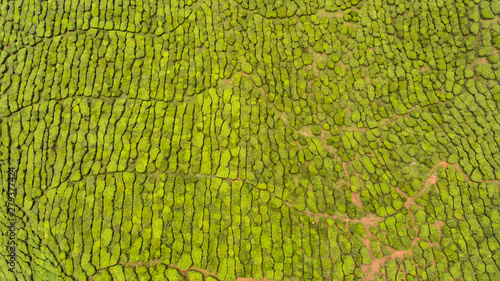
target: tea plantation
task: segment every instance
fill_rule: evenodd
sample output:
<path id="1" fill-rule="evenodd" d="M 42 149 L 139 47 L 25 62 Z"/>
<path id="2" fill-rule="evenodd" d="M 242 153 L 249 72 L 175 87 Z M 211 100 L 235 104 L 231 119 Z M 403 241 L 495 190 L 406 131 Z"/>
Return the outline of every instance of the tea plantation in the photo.
<path id="1" fill-rule="evenodd" d="M 1 166 L 0 233 L 0 280 L 183 280 L 190 281 L 307 280 L 500 280 L 500 0 L 179 0 L 149 1 L 121 0 L 0 0 L 0 162 Z M 10 167 L 16 170 L 16 177 L 9 176 Z"/>

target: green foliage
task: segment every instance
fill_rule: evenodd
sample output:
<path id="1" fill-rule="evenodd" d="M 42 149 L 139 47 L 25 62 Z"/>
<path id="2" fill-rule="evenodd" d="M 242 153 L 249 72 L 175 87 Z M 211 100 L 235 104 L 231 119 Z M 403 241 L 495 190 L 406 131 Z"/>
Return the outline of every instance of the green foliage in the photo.
<path id="1" fill-rule="evenodd" d="M 495 18 L 500 12 L 499 1 L 432 2 L 370 1 L 225 1 L 213 5 L 189 1 L 112 3 L 85 1 L 75 10 L 49 1 L 29 10 L 13 2 L 1 6 L 0 87 L 0 159 L 6 175 L 8 166 L 18 167 L 15 199 L 17 207 L 17 279 L 56 279 L 64 275 L 80 280 L 234 280 L 241 278 L 284 280 L 352 280 L 356 279 L 407 280 L 491 279 L 498 275 L 498 181 L 500 177 L 498 139 L 499 64 L 500 26 Z M 373 277 L 361 270 L 383 260 Z M 390 258 L 394 251 L 409 251 L 411 255 Z M 4 280 L 16 279 L 5 269 Z"/>
<path id="2" fill-rule="evenodd" d="M 171 268 L 167 268 L 165 271 L 165 276 L 166 276 L 168 280 L 177 281 L 182 281 L 186 279 L 175 269 Z"/>
<path id="3" fill-rule="evenodd" d="M 490 7 L 490 3 L 486 1 L 481 1 L 479 5 L 479 6 L 481 13 L 481 17 L 484 19 L 493 19 L 494 17 L 495 16 Z"/>
<path id="4" fill-rule="evenodd" d="M 246 63 L 242 63 L 241 67 L 243 72 L 248 73 L 246 74 L 251 74 L 252 72 L 252 67 L 250 63 L 244 62 Z"/>

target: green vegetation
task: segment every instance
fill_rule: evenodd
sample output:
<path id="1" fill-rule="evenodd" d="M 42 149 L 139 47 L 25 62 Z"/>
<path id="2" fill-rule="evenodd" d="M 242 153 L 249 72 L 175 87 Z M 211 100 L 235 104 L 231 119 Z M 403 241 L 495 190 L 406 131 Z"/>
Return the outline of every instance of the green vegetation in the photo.
<path id="1" fill-rule="evenodd" d="M 500 2 L 448 0 L 410 1 L 393 0 L 281 1 L 230 0 L 226 1 L 38 1 L 0 1 L 0 160 L 2 175 L 2 233 L 7 233 L 7 168 L 17 168 L 16 195 L 16 273 L 8 271 L 7 247 L 1 247 L 0 280 L 235 280 L 239 278 L 282 280 L 496 280 L 500 273 L 500 52 Z"/>

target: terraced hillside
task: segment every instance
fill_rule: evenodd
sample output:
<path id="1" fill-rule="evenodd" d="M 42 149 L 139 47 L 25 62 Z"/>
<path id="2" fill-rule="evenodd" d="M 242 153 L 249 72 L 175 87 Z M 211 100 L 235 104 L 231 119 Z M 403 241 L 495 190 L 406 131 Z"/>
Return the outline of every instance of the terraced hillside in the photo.
<path id="1" fill-rule="evenodd" d="M 437 0 L 417 1 L 389 0 L 197 0 L 176 1 L 0 0 L 0 154 L 2 195 L 0 201 L 0 280 L 229 280 L 498 280 L 500 273 L 500 52 L 500 0 Z"/>

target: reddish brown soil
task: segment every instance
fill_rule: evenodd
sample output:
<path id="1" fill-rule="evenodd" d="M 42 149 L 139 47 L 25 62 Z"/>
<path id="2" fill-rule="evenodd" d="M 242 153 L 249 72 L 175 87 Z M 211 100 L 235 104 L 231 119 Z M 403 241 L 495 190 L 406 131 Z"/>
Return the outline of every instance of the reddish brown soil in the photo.
<path id="1" fill-rule="evenodd" d="M 446 224 L 444 223 L 446 222 L 438 220 L 435 224 L 434 222 L 434 226 L 440 231 L 441 234 L 441 227 Z"/>
<path id="2" fill-rule="evenodd" d="M 360 209 L 363 209 L 362 203 L 360 199 L 359 194 L 358 192 L 353 192 L 352 195 L 352 199 L 353 203 L 357 205 Z"/>
<path id="3" fill-rule="evenodd" d="M 360 267 L 363 272 L 368 274 L 368 278 L 363 278 L 363 280 L 375 280 L 375 273 L 380 273 L 380 267 L 389 259 L 394 259 L 398 258 L 398 257 L 402 259 L 404 258 L 404 254 L 408 254 L 412 255 L 411 251 L 406 251 L 402 250 L 400 251 L 396 251 L 392 252 L 390 256 L 388 256 L 376 259 L 373 259 L 371 264 L 369 265 L 361 265 Z"/>
<path id="4" fill-rule="evenodd" d="M 404 192 L 399 188 L 398 187 L 394 187 L 396 191 L 400 194 L 404 196 L 407 201 L 411 199 L 411 197 Z"/>
<path id="5" fill-rule="evenodd" d="M 177 265 L 171 264 L 166 265 L 169 267 L 175 268 L 189 281 L 189 275 L 188 271 L 192 270 L 197 271 L 205 275 L 215 277 L 216 279 L 220 279 L 217 275 L 204 269 L 197 268 L 193 267 L 191 267 L 187 270 L 181 270 Z M 251 281 L 254 279 L 248 279 Z M 265 278 L 264 280 L 266 280 Z"/>
<path id="6" fill-rule="evenodd" d="M 439 166 L 443 166 L 444 169 L 446 169 L 449 164 L 444 160 L 442 160 L 436 165 L 432 168 L 426 181 L 425 182 L 425 186 L 428 187 L 437 182 L 438 178 L 436 174 L 434 172 Z"/>
<path id="7" fill-rule="evenodd" d="M 383 218 L 375 216 L 374 215 L 370 213 L 369 215 L 362 218 L 359 221 L 362 225 L 368 228 L 371 226 L 376 227 L 377 227 L 377 223 L 382 220 L 383 220 Z"/>
<path id="8" fill-rule="evenodd" d="M 432 184 L 436 184 L 438 180 L 438 177 L 434 174 L 429 176 L 425 183 L 426 186 L 431 186 Z"/>
<path id="9" fill-rule="evenodd" d="M 265 278 L 261 280 L 257 280 L 250 278 L 242 278 L 240 277 L 235 280 L 237 281 L 276 281 L 274 280 Z"/>

